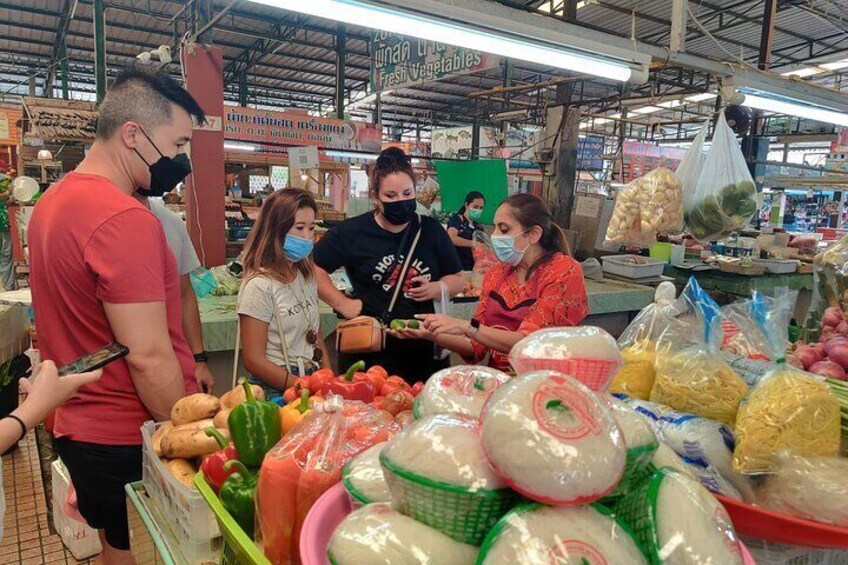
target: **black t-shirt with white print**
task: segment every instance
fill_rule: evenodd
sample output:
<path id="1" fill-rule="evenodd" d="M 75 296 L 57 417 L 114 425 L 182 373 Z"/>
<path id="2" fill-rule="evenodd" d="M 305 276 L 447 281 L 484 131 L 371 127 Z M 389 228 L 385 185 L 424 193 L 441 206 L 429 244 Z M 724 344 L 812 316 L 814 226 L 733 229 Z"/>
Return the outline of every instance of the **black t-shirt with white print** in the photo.
<path id="1" fill-rule="evenodd" d="M 404 233 L 391 233 L 378 225 L 372 213 L 366 213 L 347 220 L 330 230 L 316 245 L 314 252 L 314 260 L 317 265 L 330 273 L 344 267 L 352 283 L 356 297 L 363 301 L 363 314 L 380 317 L 391 300 L 404 257 L 398 261 L 395 256 Z M 433 281 L 461 272 L 461 265 L 454 246 L 443 227 L 433 218 L 421 216 L 422 232 L 404 281 L 403 290 L 391 315 L 391 319 L 409 319 L 420 313 L 433 313 L 433 301 L 415 302 L 405 294 L 412 288 L 412 280 L 420 276 Z M 411 231 L 405 246 L 407 250 L 411 245 L 416 231 Z M 415 230 L 418 224 L 416 219 L 406 228 Z"/>

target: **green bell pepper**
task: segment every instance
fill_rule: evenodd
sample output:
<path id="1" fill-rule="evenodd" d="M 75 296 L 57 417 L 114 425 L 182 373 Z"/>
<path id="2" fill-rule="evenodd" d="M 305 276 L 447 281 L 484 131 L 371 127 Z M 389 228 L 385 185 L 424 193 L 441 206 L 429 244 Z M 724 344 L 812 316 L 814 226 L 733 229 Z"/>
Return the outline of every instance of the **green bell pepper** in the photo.
<path id="1" fill-rule="evenodd" d="M 265 455 L 281 438 L 281 426 L 279 406 L 274 403 L 262 400 L 255 400 L 251 388 L 243 378 L 240 383 L 245 387 L 246 401 L 232 409 L 228 419 L 228 425 L 232 441 L 240 461 L 249 468 L 258 469 L 261 465 Z"/>
<path id="2" fill-rule="evenodd" d="M 219 497 L 223 505 L 249 537 L 253 539 L 255 516 L 255 498 L 258 481 L 258 476 L 252 473 L 239 460 L 231 460 L 224 464 L 223 469 L 228 472 L 234 468 L 235 472 L 227 478 L 221 487 Z"/>

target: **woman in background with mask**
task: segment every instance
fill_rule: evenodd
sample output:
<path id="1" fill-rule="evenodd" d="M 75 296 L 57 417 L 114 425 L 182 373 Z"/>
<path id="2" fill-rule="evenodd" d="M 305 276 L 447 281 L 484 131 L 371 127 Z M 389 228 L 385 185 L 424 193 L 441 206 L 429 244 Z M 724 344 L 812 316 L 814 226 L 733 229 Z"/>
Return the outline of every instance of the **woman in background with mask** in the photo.
<path id="1" fill-rule="evenodd" d="M 415 178 L 408 156 L 399 148 L 388 148 L 381 153 L 370 174 L 370 192 L 376 210 L 347 220 L 330 230 L 318 243 L 315 250 L 316 275 L 319 297 L 349 320 L 363 314 L 383 320 L 397 284 L 402 284 L 399 297 L 389 317 L 393 319 L 411 319 L 417 314 L 434 313 L 434 300 L 442 300 L 442 285 L 450 296 L 458 294 L 464 286 L 459 259 L 447 233 L 434 218 L 416 215 Z M 398 341 L 395 336 L 389 336 L 384 350 L 376 353 L 351 355 L 338 354 L 340 370 L 361 358 L 369 365 L 380 364 L 389 372 L 412 382 L 424 380 L 437 370 L 446 366 L 447 360 L 435 359 L 434 344 L 424 340 Z M 335 287 L 328 274 L 342 267 L 346 270 L 354 289 L 354 298 L 346 296 Z M 419 229 L 420 235 L 403 281 L 398 281 L 402 265 Z"/>
<path id="2" fill-rule="evenodd" d="M 485 203 L 484 195 L 477 191 L 471 191 L 466 196 L 463 205 L 456 214 L 450 216 L 447 226 L 447 232 L 457 251 L 463 270 L 470 271 L 474 269 L 474 260 L 472 252 L 474 232 L 482 229 L 478 223 L 481 217 Z"/>
<path id="3" fill-rule="evenodd" d="M 249 381 L 262 387 L 268 400 L 282 403 L 282 394 L 298 377 L 310 374 L 322 366 L 327 366 L 329 359 L 321 331 L 316 281 L 310 259 L 316 222 L 317 205 L 312 195 L 305 190 L 289 188 L 276 192 L 265 200 L 256 223 L 247 240 L 243 259 L 244 279 L 238 297 L 238 306 L 244 366 L 250 374 Z"/>
<path id="4" fill-rule="evenodd" d="M 440 346 L 457 352 L 471 362 L 480 363 L 487 357 L 489 366 L 504 370 L 509 368 L 507 355 L 515 343 L 533 331 L 548 327 L 579 325 L 589 312 L 587 296 L 581 267 L 568 253 L 563 231 L 555 223 L 546 205 L 537 197 L 526 194 L 517 194 L 507 198 L 498 208 L 494 217 L 493 250 L 501 264 L 485 274 L 479 305 L 471 322 L 440 315 L 422 315 L 424 329 L 399 332 L 400 337 L 432 340 Z"/>

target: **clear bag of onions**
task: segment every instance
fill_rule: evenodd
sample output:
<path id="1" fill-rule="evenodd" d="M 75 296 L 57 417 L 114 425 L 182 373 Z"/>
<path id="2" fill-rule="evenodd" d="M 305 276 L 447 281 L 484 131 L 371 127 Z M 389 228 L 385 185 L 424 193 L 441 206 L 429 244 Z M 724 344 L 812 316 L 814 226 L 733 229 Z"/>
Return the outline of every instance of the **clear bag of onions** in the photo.
<path id="1" fill-rule="evenodd" d="M 840 320 L 836 313 L 848 310 L 848 235 L 815 256 L 813 263 L 813 272 L 814 280 L 812 301 L 805 324 L 804 336 L 806 341 L 815 341 L 823 336 L 825 342 L 838 334 L 848 335 L 848 322 L 839 328 L 839 323 L 846 320 Z"/>

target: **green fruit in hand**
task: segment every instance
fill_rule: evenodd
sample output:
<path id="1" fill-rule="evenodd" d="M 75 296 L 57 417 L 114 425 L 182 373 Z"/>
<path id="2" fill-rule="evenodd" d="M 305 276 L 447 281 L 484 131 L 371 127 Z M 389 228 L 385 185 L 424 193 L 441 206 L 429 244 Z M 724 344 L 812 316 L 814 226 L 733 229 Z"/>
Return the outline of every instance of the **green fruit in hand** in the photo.
<path id="1" fill-rule="evenodd" d="M 418 320 L 408 320 L 406 323 L 407 328 L 416 330 L 420 328 L 420 324 Z"/>
<path id="2" fill-rule="evenodd" d="M 391 321 L 390 325 L 390 329 L 393 330 L 402 330 L 406 328 L 406 323 L 404 320 L 396 319 Z"/>

